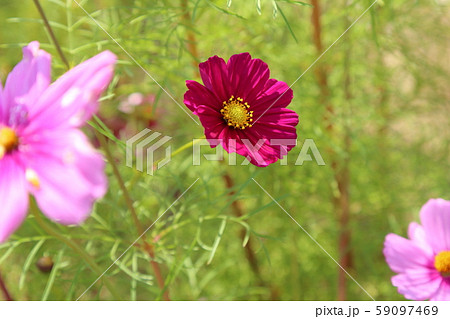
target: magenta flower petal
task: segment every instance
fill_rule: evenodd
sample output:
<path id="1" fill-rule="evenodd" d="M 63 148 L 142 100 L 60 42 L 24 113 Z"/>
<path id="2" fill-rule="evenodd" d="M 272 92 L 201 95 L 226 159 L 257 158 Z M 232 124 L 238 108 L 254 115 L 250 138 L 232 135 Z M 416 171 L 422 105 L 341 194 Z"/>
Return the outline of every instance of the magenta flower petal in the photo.
<path id="1" fill-rule="evenodd" d="M 419 300 L 423 300 L 430 299 L 438 290 L 443 280 L 439 273 L 435 270 L 423 268 L 422 269 L 418 268 L 419 269 L 408 270 L 401 274 L 392 277 L 392 284 L 398 288 L 398 292 L 404 295 L 406 299 Z"/>
<path id="2" fill-rule="evenodd" d="M 280 145 L 274 146 L 272 145 L 270 140 L 259 134 L 250 133 L 244 134 L 239 131 L 237 133 L 240 138 L 239 140 L 242 141 L 245 147 L 243 152 L 236 152 L 239 154 L 248 158 L 253 165 L 260 167 L 264 167 L 269 165 L 277 161 L 278 159 L 283 157 L 287 152 L 282 153 Z"/>
<path id="3" fill-rule="evenodd" d="M 394 272 L 400 273 L 406 269 L 417 268 L 433 268 L 433 256 L 428 254 L 412 241 L 399 236 L 395 234 L 388 234 L 385 240 L 383 252 L 386 258 L 387 263 Z"/>
<path id="4" fill-rule="evenodd" d="M 442 199 L 431 199 L 421 208 L 420 214 L 421 222 L 428 237 L 428 241 L 436 253 L 447 250 L 450 251 L 450 202 Z"/>
<path id="5" fill-rule="evenodd" d="M 268 115 L 270 111 L 275 112 L 277 108 L 284 108 L 288 106 L 291 102 L 293 98 L 293 92 L 285 82 L 274 80 L 276 79 L 270 79 L 266 84 L 262 92 L 253 103 L 253 105 L 255 108 L 255 117 L 260 117 L 263 113 Z"/>
<path id="6" fill-rule="evenodd" d="M 238 131 L 233 130 L 229 130 L 217 119 L 221 116 L 217 111 L 205 106 L 199 106 L 197 109 L 197 113 L 202 124 L 205 128 L 205 136 L 213 147 L 217 146 L 216 139 L 220 139 L 225 150 L 230 153 L 237 153 L 245 157 L 249 156 L 251 163 L 260 166 L 266 166 L 269 164 L 265 160 L 274 160 L 274 156 L 268 155 L 266 150 L 263 148 L 259 150 L 260 152 L 265 151 L 264 154 L 260 154 L 252 150 L 253 148 L 248 146 L 255 145 L 258 143 L 258 139 L 251 136 L 241 136 Z M 245 144 L 243 139 L 247 140 Z"/>
<path id="7" fill-rule="evenodd" d="M 430 300 L 433 301 L 449 301 L 450 299 L 450 283 L 448 278 L 442 280 L 441 284 L 439 288 L 436 293 L 432 296 Z"/>
<path id="8" fill-rule="evenodd" d="M 196 112 L 202 124 L 205 128 L 205 136 L 209 139 L 218 139 L 220 134 L 224 129 L 224 125 L 219 121 L 220 115 L 217 111 L 211 107 L 203 105 L 199 105 L 196 110 Z"/>
<path id="9" fill-rule="evenodd" d="M 33 132 L 36 128 L 53 129 L 60 127 L 78 127 L 84 124 L 98 108 L 98 100 L 101 94 L 107 87 L 113 75 L 114 65 L 116 61 L 116 56 L 107 50 L 101 53 L 75 67 L 63 75 L 46 90 L 35 107 L 30 109 L 30 122 L 33 122 L 27 129 Z"/>
<path id="10" fill-rule="evenodd" d="M 251 163 L 260 167 L 264 167 L 277 161 L 283 152 L 280 145 L 271 145 L 269 140 L 263 136 L 258 135 L 254 135 L 250 133 L 245 134 L 237 130 L 230 130 L 222 124 L 218 118 L 220 114 L 208 107 L 204 106 L 199 106 L 196 111 L 202 124 L 205 128 L 205 135 L 209 142 L 215 147 L 217 144 L 215 139 L 219 139 L 224 149 L 230 153 L 238 153 L 238 154 L 248 158 Z M 288 149 L 293 148 L 292 144 Z M 275 135 L 271 136 L 276 139 Z M 294 138 L 296 140 L 296 133 Z"/>
<path id="11" fill-rule="evenodd" d="M 226 65 L 222 58 L 215 56 L 200 64 L 200 71 L 204 86 L 194 81 L 186 81 L 188 90 L 184 97 L 184 102 L 191 111 L 198 116 L 205 129 L 205 135 L 212 147 L 218 146 L 216 139 L 220 139 L 220 143 L 228 153 L 237 153 L 248 158 L 253 165 L 264 167 L 275 162 L 284 156 L 295 146 L 297 137 L 295 126 L 298 124 L 298 115 L 293 111 L 286 109 L 293 97 L 293 92 L 285 83 L 274 79 L 269 79 L 270 73 L 267 64 L 258 59 L 252 59 L 249 53 L 243 53 L 232 56 Z"/>
<path id="12" fill-rule="evenodd" d="M 262 91 L 264 91 L 266 84 L 269 80 L 270 72 L 267 64 L 259 59 L 252 59 L 249 53 L 242 53 L 231 56 L 227 64 L 229 83 L 230 87 L 235 96 L 241 97 L 252 104 L 256 97 L 260 95 Z"/>
<path id="13" fill-rule="evenodd" d="M 228 99 L 229 95 L 228 84 L 227 67 L 223 59 L 217 56 L 211 57 L 205 62 L 199 64 L 199 68 L 201 77 L 204 84 L 209 90 L 215 94 L 217 98 L 221 101 Z"/>
<path id="14" fill-rule="evenodd" d="M 184 96 L 184 102 L 189 109 L 195 114 L 197 115 L 196 110 L 197 106 L 201 105 L 205 105 L 210 107 L 214 109 L 218 109 L 218 106 L 221 105 L 221 101 L 209 90 L 205 87 L 199 83 L 195 81 L 187 80 L 186 85 L 188 89 Z"/>
<path id="15" fill-rule="evenodd" d="M 3 111 L 2 117 L 7 118 L 11 112 L 12 109 L 18 106 L 23 106 L 29 108 L 33 107 L 37 100 L 50 84 L 51 78 L 51 56 L 46 52 L 39 49 L 39 43 L 35 41 L 23 48 L 23 58 L 21 62 L 15 66 L 7 78 L 3 94 Z M 8 123 L 8 121 L 4 121 L 4 125 L 13 125 L 16 123 Z"/>
<path id="16" fill-rule="evenodd" d="M 27 165 L 35 174 L 39 182 L 39 186 L 30 185 L 30 191 L 36 198 L 38 205 L 46 216 L 57 222 L 68 225 L 81 223 L 89 216 L 94 201 L 106 194 L 107 182 L 104 172 L 105 162 L 100 154 L 95 151 L 89 143 L 83 133 L 75 129 L 64 131 L 55 131 L 47 135 L 42 135 L 40 141 L 29 144 L 31 153 L 26 159 Z"/>
<path id="17" fill-rule="evenodd" d="M 263 117 L 254 125 L 257 129 L 258 135 L 265 138 L 270 139 L 290 139 L 297 140 L 296 126 L 299 122 L 298 115 L 294 111 L 287 109 L 283 109 L 281 113 L 269 114 Z M 295 145 L 289 145 L 289 150 Z"/>
<path id="18" fill-rule="evenodd" d="M 0 243 L 4 241 L 20 226 L 24 219 L 25 219 L 28 207 L 28 194 L 25 181 L 25 176 L 23 171 L 13 156 L 5 156 L 0 162 L 0 201 L 1 205 L 0 214 Z"/>

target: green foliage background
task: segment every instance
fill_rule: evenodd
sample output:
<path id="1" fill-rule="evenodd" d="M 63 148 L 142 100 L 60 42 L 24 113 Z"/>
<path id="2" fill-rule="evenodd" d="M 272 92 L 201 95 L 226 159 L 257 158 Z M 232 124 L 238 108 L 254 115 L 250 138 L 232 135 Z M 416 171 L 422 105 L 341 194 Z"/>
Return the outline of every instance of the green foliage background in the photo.
<path id="1" fill-rule="evenodd" d="M 252 181 L 254 177 L 333 257 L 338 258 L 338 239 L 341 231 L 332 199 L 338 191 L 331 162 L 336 161 L 338 168 L 347 163 L 350 171 L 350 200 L 353 265 L 347 270 L 376 300 L 399 300 L 403 298 L 390 283 L 391 272 L 384 261 L 382 250 L 385 235 L 391 231 L 405 236 L 408 223 L 417 219 L 420 207 L 430 198 L 450 198 L 449 87 L 449 1 L 383 1 L 379 0 L 293 87 L 294 99 L 290 107 L 300 115 L 299 144 L 288 156 L 289 165 L 274 164 L 266 168 L 250 166 L 229 166 L 203 160 L 201 166 L 193 166 L 189 148 L 173 158 L 171 162 L 151 177 L 126 167 L 123 143 L 118 141 L 95 120 L 85 130 L 94 140 L 93 130 L 97 129 L 107 136 L 140 218 L 146 228 L 167 210 L 177 197 L 198 178 L 198 182 L 154 224 L 147 235 L 155 239 L 156 260 L 160 265 L 172 300 L 336 300 L 338 266 Z M 198 79 L 194 65 L 215 54 L 227 59 L 234 53 L 248 52 L 268 63 L 273 77 L 291 84 L 320 56 L 313 43 L 311 18 L 312 8 L 293 1 L 227 1 L 191 0 L 183 10 L 182 1 L 92 0 L 78 2 L 182 105 L 186 79 Z M 153 111 L 158 131 L 172 137 L 172 148 L 176 149 L 203 134 L 203 128 L 197 125 L 71 0 L 42 0 L 42 5 L 72 67 L 106 48 L 119 56 L 115 78 L 102 102 L 100 116 L 105 122 L 118 118 L 127 120 L 128 130 L 122 141 L 146 127 L 137 114 L 125 115 L 117 110 L 125 95 L 137 92 L 156 95 Z M 0 268 L 11 294 L 18 300 L 76 300 L 98 277 L 80 257 L 58 240 L 44 232 L 30 215 L 24 224 L 7 243 L 0 245 Z M 108 165 L 109 192 L 95 207 L 92 217 L 81 227 L 64 227 L 54 224 L 60 233 L 81 245 L 105 270 L 138 236 L 117 182 Z M 58 78 L 65 69 L 31 1 L 2 0 L 0 39 L 0 73 L 3 84 L 8 73 L 21 59 L 21 47 L 36 39 L 53 57 L 53 77 Z M 132 247 L 105 275 L 125 300 L 158 300 L 163 298 L 147 256 L 139 247 Z M 328 48 L 372 2 L 368 0 L 322 1 L 323 48 Z M 314 161 L 294 166 L 304 139 L 314 140 L 327 165 L 319 167 Z M 250 237 L 261 272 L 262 281 L 251 271 L 240 234 L 243 228 Z M 334 114 L 327 113 L 315 75 L 319 67 L 328 73 L 329 101 L 334 107 Z M 100 280 L 82 298 L 91 300 L 114 299 Z M 352 281 L 348 280 L 347 300 L 369 300 L 368 296 Z M 42 256 L 50 256 L 56 263 L 51 273 L 41 273 L 34 264 Z M 230 197 L 223 180 L 225 172 L 234 178 L 236 195 Z M 189 31 L 196 37 L 197 58 L 187 50 Z M 236 198 L 243 207 L 244 217 L 233 216 L 231 204 Z M 335 128 L 331 136 L 326 128 L 330 122 Z M 345 135 L 351 140 L 350 148 L 345 148 Z"/>

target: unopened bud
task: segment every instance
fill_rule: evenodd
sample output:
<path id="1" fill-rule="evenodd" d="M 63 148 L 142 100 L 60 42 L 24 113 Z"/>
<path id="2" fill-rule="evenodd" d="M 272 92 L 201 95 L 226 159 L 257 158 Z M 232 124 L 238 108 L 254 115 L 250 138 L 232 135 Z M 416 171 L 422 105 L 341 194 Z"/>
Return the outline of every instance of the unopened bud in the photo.
<path id="1" fill-rule="evenodd" d="M 42 272 L 47 273 L 51 271 L 53 267 L 54 263 L 51 257 L 46 256 L 42 256 L 37 262 L 36 265 L 38 269 Z"/>

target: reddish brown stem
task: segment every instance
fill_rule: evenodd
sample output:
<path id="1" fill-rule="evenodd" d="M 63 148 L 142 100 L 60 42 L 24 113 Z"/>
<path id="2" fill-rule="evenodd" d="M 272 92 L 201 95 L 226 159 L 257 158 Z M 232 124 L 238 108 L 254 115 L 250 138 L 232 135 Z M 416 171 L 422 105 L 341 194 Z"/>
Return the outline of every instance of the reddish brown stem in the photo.
<path id="1" fill-rule="evenodd" d="M 145 241 L 145 249 L 146 251 L 149 255 L 151 259 L 151 265 L 154 271 L 156 279 L 160 288 L 162 289 L 163 293 L 163 299 L 167 301 L 170 301 L 169 293 L 165 287 L 165 282 L 161 273 L 161 271 L 159 265 L 155 260 L 155 257 L 154 250 L 153 246 L 149 244 Z"/>
<path id="2" fill-rule="evenodd" d="M 332 131 L 333 127 L 331 119 L 334 113 L 334 109 L 329 101 L 330 90 L 328 84 L 327 72 L 326 68 L 323 64 L 319 64 L 315 69 L 315 75 L 320 88 L 321 94 L 321 98 L 322 102 L 326 105 L 326 112 L 324 116 L 326 127 L 328 131 Z M 320 5 L 319 0 L 312 0 L 312 4 L 314 7 L 312 11 L 312 19 L 311 19 L 313 27 L 313 41 L 319 56 L 323 51 L 322 36 L 321 19 L 321 9 Z"/>
<path id="3" fill-rule="evenodd" d="M 188 0 L 181 0 L 181 7 L 183 11 L 183 22 L 186 28 L 186 47 L 191 56 L 193 57 L 192 62 L 195 71 L 195 75 L 199 77 L 198 65 L 199 61 L 199 57 L 196 43 L 196 37 L 193 31 L 193 26 L 190 13 L 188 7 Z"/>
<path id="4" fill-rule="evenodd" d="M 349 156 L 347 156 L 341 165 L 341 169 L 338 173 L 336 179 L 339 191 L 339 200 L 340 214 L 339 218 L 340 230 L 339 246 L 340 264 L 346 269 L 350 270 L 353 266 L 353 259 L 351 245 L 351 236 L 350 221 L 351 217 L 350 208 L 350 195 L 349 191 L 350 187 L 350 179 Z M 347 105 L 351 106 L 352 100 L 351 88 L 350 69 L 351 46 L 350 39 L 347 39 L 346 44 L 346 51 L 344 63 L 344 92 Z M 343 300 L 347 299 L 346 282 L 348 278 L 344 271 L 339 270 L 338 281 L 338 287 L 342 287 L 338 291 L 338 299 Z M 349 127 L 346 124 L 344 136 L 344 146 L 343 148 L 346 154 L 350 154 L 351 142 L 351 136 Z M 351 115 L 351 109 L 348 115 L 349 119 Z M 347 18 L 347 27 L 350 23 Z"/>
<path id="5" fill-rule="evenodd" d="M 253 250 L 251 238 L 250 238 L 247 243 L 245 247 L 245 253 L 250 265 L 252 270 L 260 281 L 262 280 L 261 274 L 258 263 L 257 258 Z M 233 179 L 231 177 L 227 172 L 223 176 L 226 186 L 229 191 L 228 195 L 231 199 L 235 195 Z M 233 201 L 231 206 L 234 214 L 237 218 L 243 216 L 243 211 L 240 201 Z M 242 240 L 244 240 L 246 236 L 246 231 L 247 230 L 243 229 L 240 234 Z"/>
<path id="6" fill-rule="evenodd" d="M 340 172 L 335 176 L 338 186 L 339 194 L 335 206 L 339 211 L 339 228 L 340 232 L 339 237 L 339 264 L 348 271 L 353 267 L 353 262 L 351 246 L 350 216 L 349 199 L 350 172 L 349 169 L 348 164 L 344 164 L 344 165 Z M 341 269 L 339 269 L 338 278 L 338 292 L 337 296 L 338 300 L 347 300 L 347 274 Z M 346 138 L 346 145 L 350 144 L 349 138 Z"/>
<path id="7" fill-rule="evenodd" d="M 338 163 L 335 152 L 330 149 L 329 152 L 331 160 L 331 166 L 334 173 L 334 178 L 337 184 L 338 190 L 338 194 L 333 197 L 333 203 L 334 209 L 338 216 L 339 230 L 340 230 L 338 243 L 339 251 L 339 264 L 348 271 L 352 266 L 351 239 L 351 234 L 349 226 L 350 220 L 350 201 L 349 197 L 350 175 L 348 159 L 344 159 L 342 163 Z M 326 66 L 322 62 L 316 66 L 315 73 L 321 94 L 321 101 L 325 106 L 326 109 L 324 117 L 325 126 L 330 137 L 336 134 L 333 125 L 332 118 L 336 111 L 330 101 L 330 91 L 328 83 L 327 70 Z M 319 0 L 312 0 L 311 3 L 314 6 L 311 19 L 313 28 L 313 39 L 318 55 L 323 53 L 322 31 L 321 18 L 321 8 Z M 338 300 L 347 300 L 347 276 L 345 272 L 339 268 L 338 275 L 337 296 Z M 344 138 L 344 150 L 350 151 L 350 135 L 346 132 Z M 347 73 L 344 85 L 346 92 L 346 98 L 350 100 L 349 87 L 349 78 Z"/>
<path id="8" fill-rule="evenodd" d="M 6 301 L 12 301 L 14 300 L 9 292 L 5 283 L 2 277 L 1 272 L 0 274 L 0 289 L 2 292 Z"/>

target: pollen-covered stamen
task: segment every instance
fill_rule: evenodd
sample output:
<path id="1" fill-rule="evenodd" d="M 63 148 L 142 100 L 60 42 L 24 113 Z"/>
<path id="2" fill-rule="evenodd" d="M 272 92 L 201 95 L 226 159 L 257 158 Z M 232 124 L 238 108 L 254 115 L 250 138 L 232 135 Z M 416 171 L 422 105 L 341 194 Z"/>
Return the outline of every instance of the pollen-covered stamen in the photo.
<path id="1" fill-rule="evenodd" d="M 0 159 L 6 154 L 14 150 L 18 147 L 19 141 L 19 140 L 15 132 L 11 128 L 7 127 L 3 127 L 1 128 L 0 129 Z"/>
<path id="2" fill-rule="evenodd" d="M 443 251 L 441 252 L 435 256 L 435 260 L 434 265 L 436 269 L 437 270 L 444 276 L 450 276 L 450 251 Z"/>
<path id="3" fill-rule="evenodd" d="M 39 177 L 35 171 L 31 169 L 27 168 L 25 172 L 25 177 L 26 179 L 30 184 L 32 186 L 36 189 L 39 189 L 40 187 L 40 182 Z"/>
<path id="4" fill-rule="evenodd" d="M 228 100 L 223 102 L 223 106 L 220 112 L 222 115 L 224 120 L 227 122 L 228 126 L 232 126 L 239 129 L 243 130 L 247 127 L 251 127 L 252 126 L 251 122 L 253 122 L 253 111 L 249 111 L 250 105 L 246 102 L 244 102 L 242 98 L 238 97 L 231 96 Z"/>

